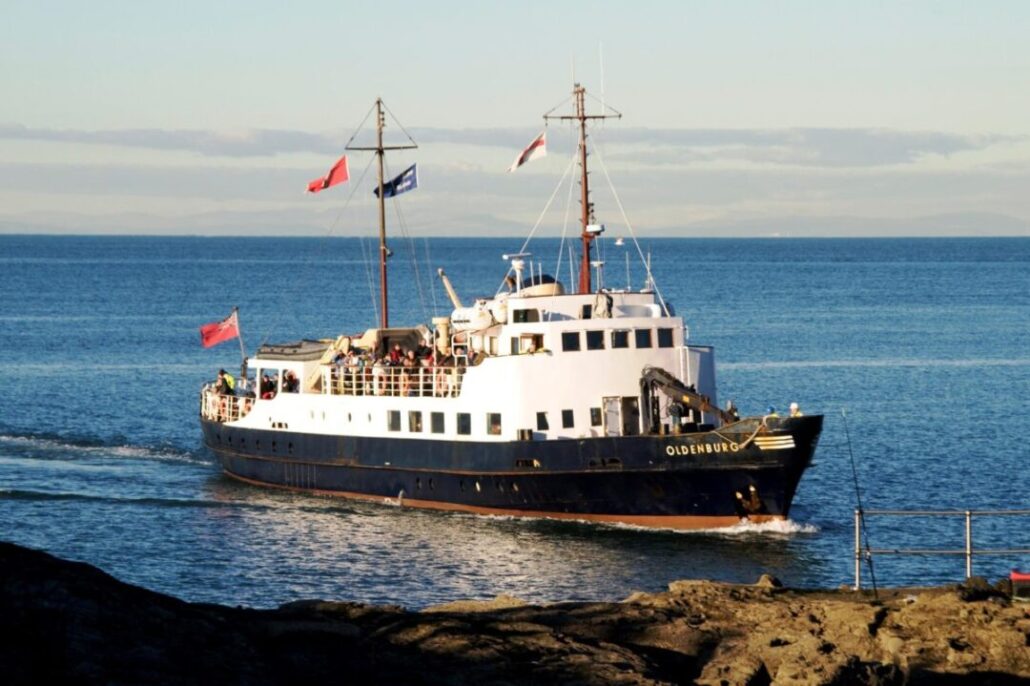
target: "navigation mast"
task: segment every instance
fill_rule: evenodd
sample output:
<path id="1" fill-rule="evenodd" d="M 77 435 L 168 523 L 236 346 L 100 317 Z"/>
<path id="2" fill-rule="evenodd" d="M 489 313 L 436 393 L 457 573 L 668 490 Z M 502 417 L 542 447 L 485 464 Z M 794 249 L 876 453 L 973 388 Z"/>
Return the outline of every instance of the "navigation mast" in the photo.
<path id="1" fill-rule="evenodd" d="M 385 106 L 381 98 L 377 98 L 375 103 L 376 109 L 376 147 L 368 147 L 346 146 L 346 150 L 367 151 L 374 151 L 377 156 L 378 206 L 379 224 L 379 237 L 381 308 L 381 319 L 380 326 L 384 329 L 389 328 L 388 300 L 387 259 L 391 254 L 386 245 L 385 201 L 384 192 L 384 154 L 386 150 L 414 149 L 418 147 L 413 141 L 411 145 L 383 146 L 383 130 L 385 126 Z"/>
<path id="2" fill-rule="evenodd" d="M 586 144 L 586 121 L 591 120 L 601 120 L 609 118 L 621 118 L 621 113 L 610 114 L 590 115 L 586 114 L 585 103 L 586 88 L 575 82 L 573 92 L 575 113 L 571 115 L 544 115 L 545 121 L 552 119 L 563 121 L 579 121 L 579 152 L 581 172 L 581 229 L 582 249 L 578 293 L 587 294 L 592 293 L 591 276 L 591 244 L 600 231 L 590 229 L 593 223 L 593 206 L 589 199 L 589 187 Z"/>

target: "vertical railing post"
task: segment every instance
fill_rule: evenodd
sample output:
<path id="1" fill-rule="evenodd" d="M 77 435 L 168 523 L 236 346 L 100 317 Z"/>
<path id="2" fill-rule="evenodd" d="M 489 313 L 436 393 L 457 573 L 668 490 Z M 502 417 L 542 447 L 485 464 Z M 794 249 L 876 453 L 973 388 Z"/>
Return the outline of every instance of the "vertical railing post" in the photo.
<path id="1" fill-rule="evenodd" d="M 861 538 L 860 534 L 861 522 L 861 510 L 856 508 L 854 518 L 855 535 L 854 538 L 854 554 L 855 576 L 855 582 L 854 587 L 856 591 L 861 589 Z"/>
<path id="2" fill-rule="evenodd" d="M 965 510 L 965 545 L 966 567 L 966 579 L 972 578 L 972 559 L 973 555 L 972 536 L 972 526 L 971 528 L 972 512 L 969 510 Z"/>

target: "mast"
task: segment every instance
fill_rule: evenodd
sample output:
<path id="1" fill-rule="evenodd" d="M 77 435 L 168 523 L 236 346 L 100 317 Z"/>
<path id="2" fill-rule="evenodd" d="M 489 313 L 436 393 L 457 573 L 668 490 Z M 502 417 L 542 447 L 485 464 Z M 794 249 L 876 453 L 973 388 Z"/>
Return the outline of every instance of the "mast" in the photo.
<path id="1" fill-rule="evenodd" d="M 386 246 L 386 240 L 384 182 L 384 151 L 382 137 L 384 125 L 384 117 L 381 98 L 376 99 L 376 122 L 377 144 L 376 148 L 377 164 L 378 199 L 379 232 L 380 244 L 379 248 L 380 262 L 381 316 L 381 327 L 384 329 L 388 328 L 388 291 L 387 264 L 388 250 Z"/>
<path id="2" fill-rule="evenodd" d="M 621 113 L 593 115 L 586 114 L 585 101 L 586 89 L 575 82 L 573 92 L 575 113 L 571 115 L 553 116 L 545 113 L 544 120 L 555 119 L 565 121 L 577 121 L 579 126 L 579 153 L 581 172 L 581 230 L 582 250 L 578 294 L 588 294 L 592 292 L 591 277 L 591 244 L 600 231 L 590 230 L 593 222 L 593 206 L 589 199 L 589 181 L 586 144 L 586 124 L 588 120 L 612 118 L 621 118 Z"/>
<path id="3" fill-rule="evenodd" d="M 357 147 L 347 146 L 347 150 L 362 150 L 375 152 L 377 159 L 378 208 L 379 230 L 379 265 L 380 271 L 381 317 L 380 326 L 384 329 L 389 328 L 388 299 L 387 259 L 391 254 L 386 244 L 386 231 L 384 185 L 384 155 L 386 150 L 413 149 L 419 147 L 412 141 L 413 145 L 383 146 L 383 131 L 385 127 L 385 106 L 381 97 L 376 99 L 376 147 Z"/>

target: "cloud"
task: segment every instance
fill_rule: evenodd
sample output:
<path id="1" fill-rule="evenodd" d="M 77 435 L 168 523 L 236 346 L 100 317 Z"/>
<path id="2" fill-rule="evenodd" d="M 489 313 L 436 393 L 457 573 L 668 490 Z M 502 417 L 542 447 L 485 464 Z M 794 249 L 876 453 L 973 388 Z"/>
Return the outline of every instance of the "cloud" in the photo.
<path id="1" fill-rule="evenodd" d="M 104 145 L 170 151 L 187 151 L 209 156 L 243 157 L 272 155 L 286 153 L 310 152 L 331 154 L 342 146 L 344 140 L 327 134 L 313 134 L 295 131 L 277 130 L 256 130 L 236 132 L 193 130 L 132 129 L 99 131 L 31 128 L 19 125 L 0 125 L 0 139 L 61 142 Z"/>
<path id="2" fill-rule="evenodd" d="M 807 128 L 772 130 L 750 129 L 657 129 L 608 127 L 594 130 L 591 137 L 611 151 L 605 159 L 653 166 L 686 165 L 698 162 L 736 162 L 809 167 L 872 167 L 913 163 L 927 156 L 981 150 L 997 144 L 1021 141 L 1025 138 L 990 134 L 966 135 L 943 132 L 856 128 Z M 266 129 L 232 132 L 190 130 L 134 129 L 100 131 L 32 128 L 14 124 L 0 126 L 0 139 L 64 142 L 192 152 L 205 156 L 252 157 L 296 153 L 338 154 L 347 142 L 345 134 Z M 470 129 L 412 128 L 409 133 L 420 145 L 464 145 L 517 152 L 535 136 L 539 129 L 513 127 L 509 128 Z M 576 138 L 563 127 L 555 127 L 548 143 L 555 152 L 571 152 Z M 369 145 L 370 132 L 364 131 L 354 144 Z M 408 142 L 403 131 L 390 131 L 396 142 Z"/>
<path id="3" fill-rule="evenodd" d="M 615 143 L 635 144 L 637 149 L 620 151 L 609 158 L 621 161 L 634 160 L 653 165 L 681 165 L 696 162 L 742 162 L 810 167 L 874 167 L 912 163 L 931 155 L 949 155 L 960 152 L 981 150 L 997 144 L 1021 141 L 1021 137 L 993 135 L 965 135 L 942 132 L 929 132 L 860 128 L 802 128 L 777 130 L 691 129 L 680 130 L 634 129 L 606 133 L 605 139 Z M 646 150 L 646 155 L 641 156 L 641 147 Z"/>

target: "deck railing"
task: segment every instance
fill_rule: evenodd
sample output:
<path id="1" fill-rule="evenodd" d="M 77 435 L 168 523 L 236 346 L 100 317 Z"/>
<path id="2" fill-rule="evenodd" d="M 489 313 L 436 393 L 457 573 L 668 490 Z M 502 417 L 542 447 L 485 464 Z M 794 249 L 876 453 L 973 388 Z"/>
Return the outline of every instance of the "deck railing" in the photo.
<path id="1" fill-rule="evenodd" d="M 1030 554 L 1030 548 L 975 548 L 973 538 L 973 518 L 1020 516 L 1030 516 L 1030 510 L 971 510 L 949 511 L 901 510 L 856 510 L 854 514 L 854 550 L 855 582 L 854 587 L 857 591 L 861 586 L 861 564 L 863 559 L 870 559 L 876 555 L 965 556 L 965 575 L 967 579 L 973 575 L 973 556 L 992 555 L 1017 555 Z M 953 548 L 863 548 L 862 543 L 863 519 L 872 516 L 905 517 L 964 517 L 964 545 L 963 549 Z"/>
<path id="2" fill-rule="evenodd" d="M 202 417 L 209 420 L 221 422 L 235 421 L 247 415 L 253 406 L 254 399 L 250 397 L 242 397 L 217 393 L 213 388 L 206 388 L 201 391 L 200 410 Z"/>
<path id="3" fill-rule="evenodd" d="M 460 366 L 412 367 L 345 367 L 330 365 L 324 368 L 322 374 L 322 392 L 330 395 L 422 397 L 455 397 L 460 394 L 465 368 Z"/>

